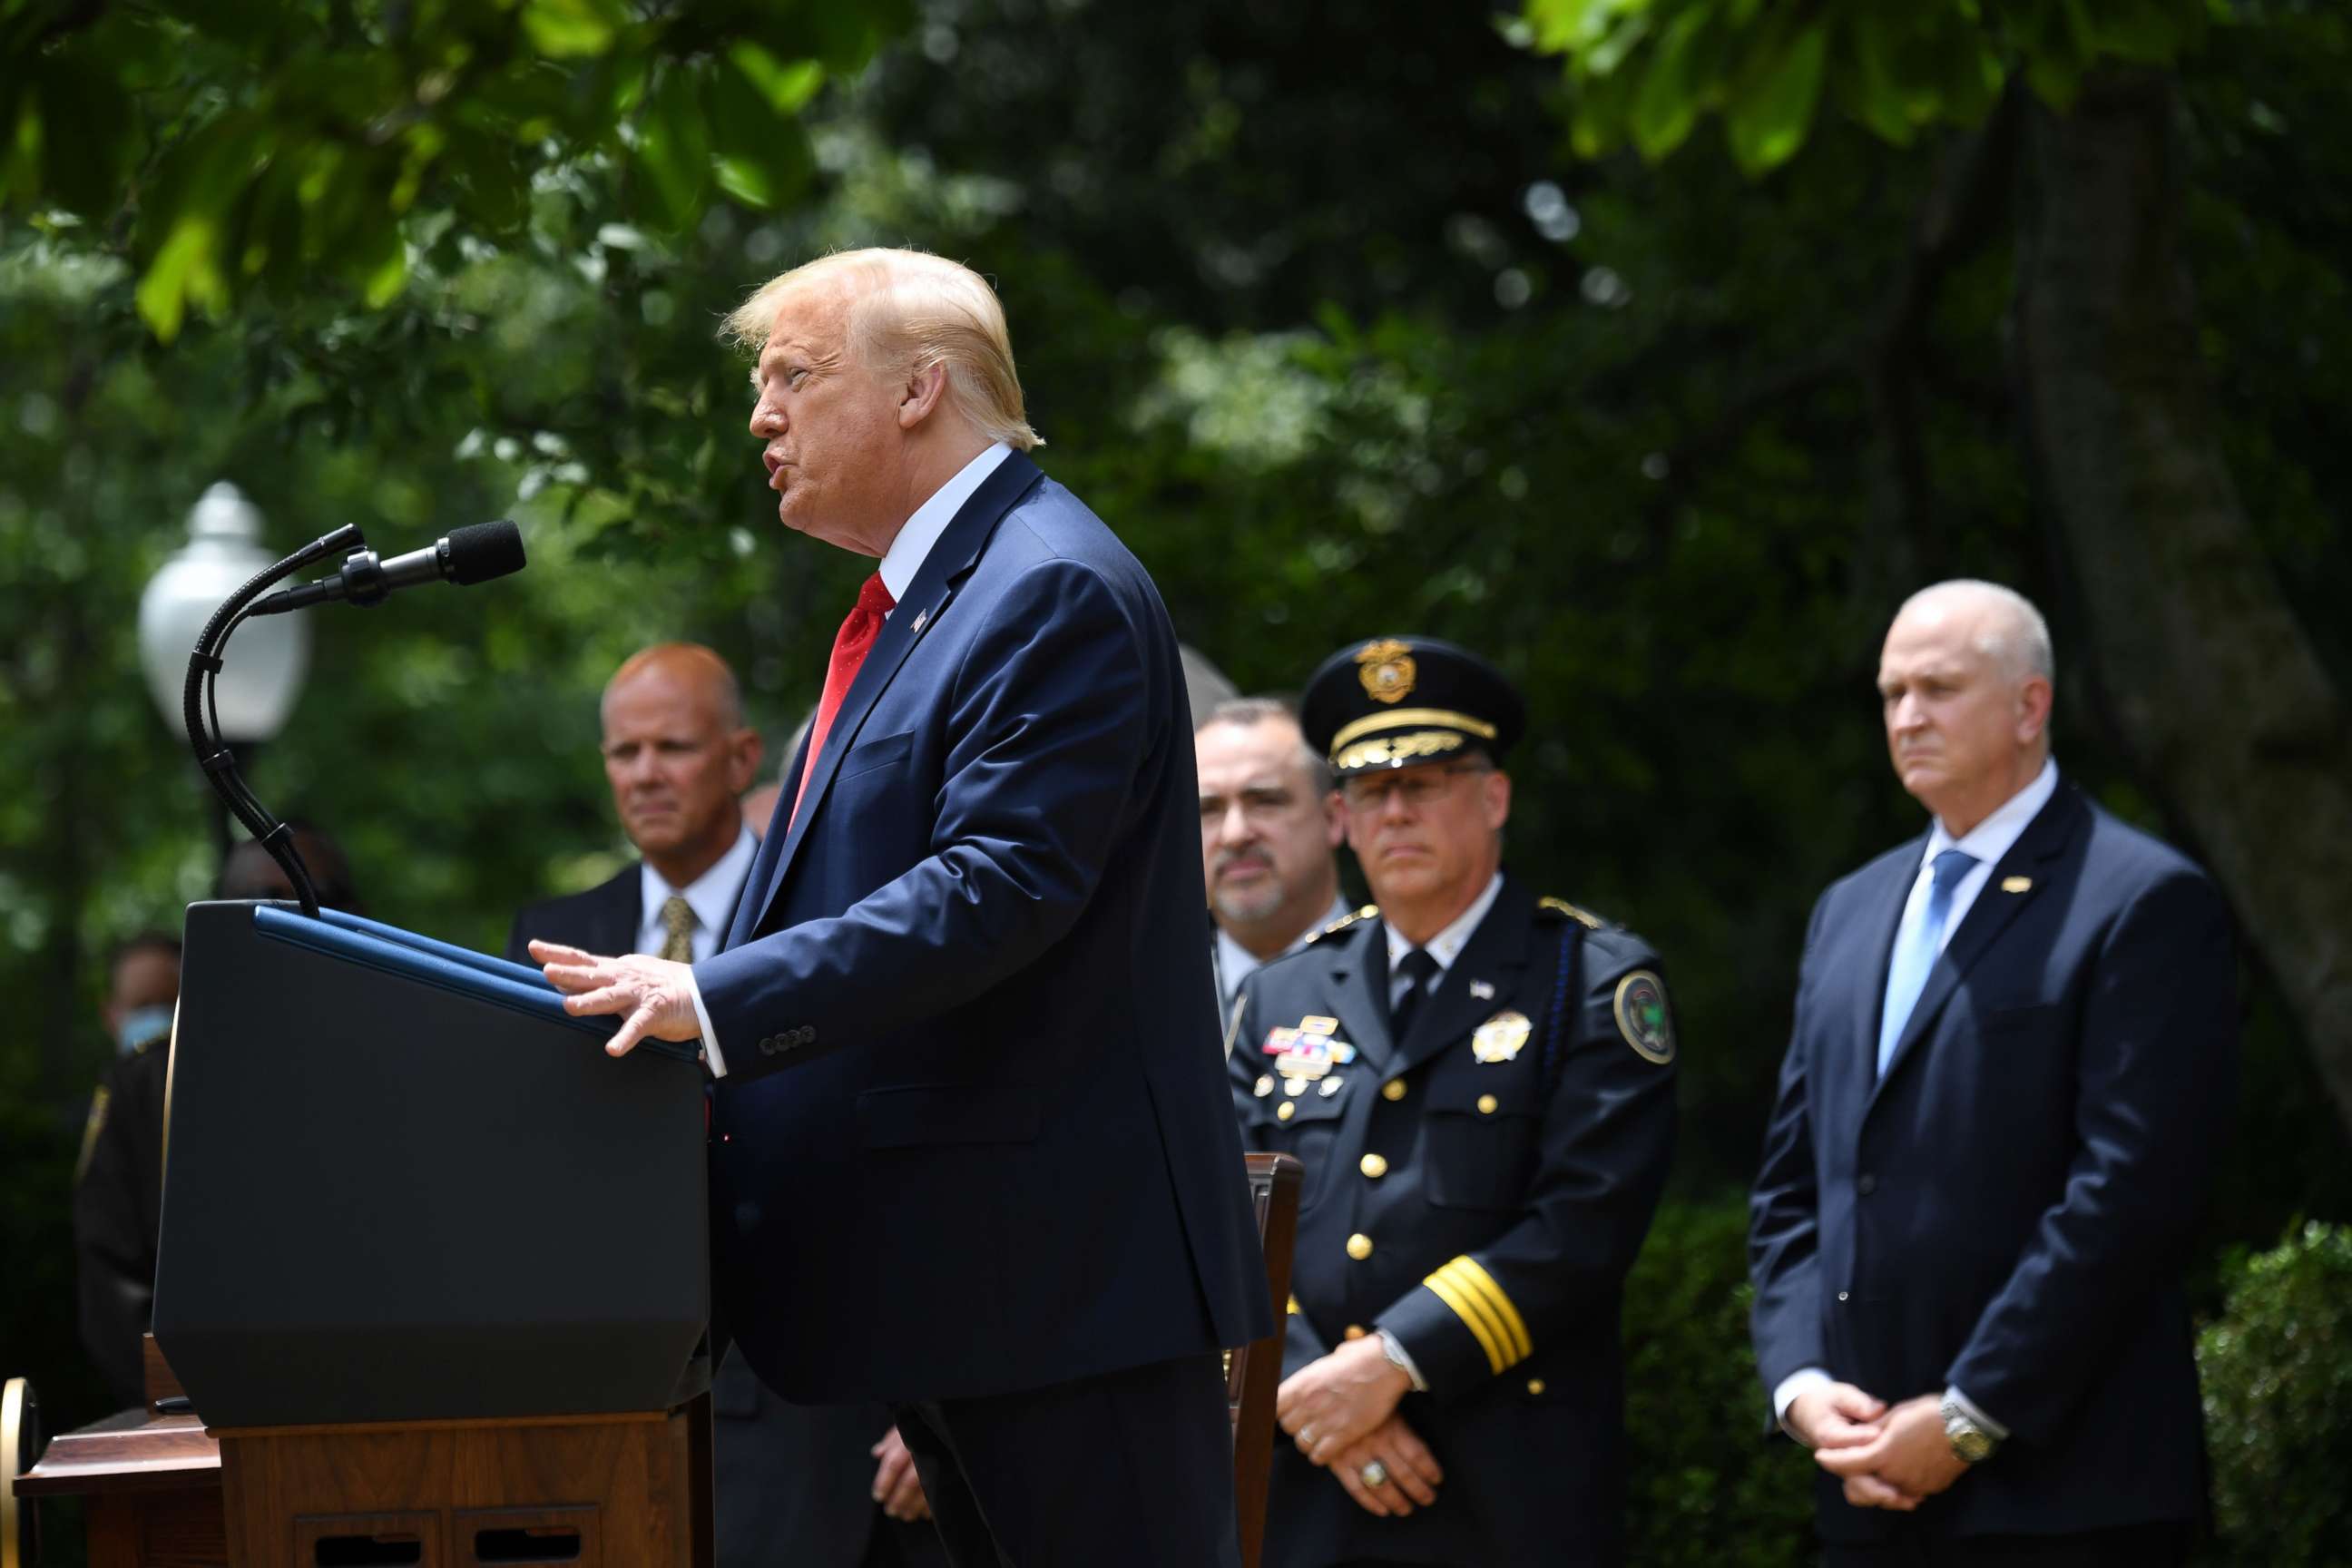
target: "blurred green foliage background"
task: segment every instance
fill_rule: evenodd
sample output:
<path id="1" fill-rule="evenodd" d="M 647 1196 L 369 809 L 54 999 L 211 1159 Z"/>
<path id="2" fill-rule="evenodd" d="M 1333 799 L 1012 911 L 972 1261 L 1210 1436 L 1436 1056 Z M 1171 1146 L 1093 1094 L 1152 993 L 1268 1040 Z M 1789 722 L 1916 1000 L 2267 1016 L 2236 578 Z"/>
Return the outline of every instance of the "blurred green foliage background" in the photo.
<path id="1" fill-rule="evenodd" d="M 2049 610 L 2060 653 L 2060 760 L 2109 805 L 2197 852 L 2199 829 L 2114 723 L 2115 671 L 2088 664 L 2083 593 L 2029 440 L 2013 317 L 2033 169 L 2023 155 L 1971 176 L 2006 114 L 2060 114 L 2099 70 L 2154 72 L 2168 92 L 2182 177 L 2164 196 L 2195 286 L 2213 431 L 2252 537 L 2336 690 L 2352 662 L 2346 624 L 2352 143 L 2340 136 L 2352 26 L 2324 0 L 2022 6 L 1761 7 L 1728 0 L 1533 0 L 1523 14 L 1406 5 L 971 0 L 667 5 L 611 0 L 171 0 L 133 7 L 0 0 L 0 986 L 16 1025 L 0 1046 L 0 1371 L 35 1373 L 58 1420 L 97 1413 L 73 1343 L 63 1199 L 83 1105 L 109 1049 L 97 1023 L 102 950 L 204 893 L 217 861 L 206 793 L 139 679 L 134 608 L 206 484 L 231 479 L 260 505 L 279 550 L 352 521 L 389 551 L 493 515 L 522 521 L 530 570 L 462 596 L 420 592 L 377 614 L 320 613 L 305 699 L 247 774 L 263 799 L 341 837 L 372 914 L 493 948 L 519 903 L 600 880 L 625 858 L 594 755 L 596 691 L 623 656 L 657 637 L 706 640 L 735 662 L 775 754 L 809 705 L 860 563 L 780 532 L 749 434 L 746 366 L 716 343 L 716 319 L 764 278 L 829 247 L 911 243 L 969 261 L 1000 285 L 1048 468 L 1108 519 L 1156 574 L 1181 631 L 1249 690 L 1285 691 L 1342 641 L 1415 629 L 1486 650 L 1529 695 L 1510 858 L 1538 884 L 1638 928 L 1664 952 L 1686 1049 L 1677 1196 L 1653 1249 L 1737 1247 L 1720 1204 L 1749 1173 L 1784 1034 L 1802 921 L 1827 880 L 1921 826 L 1885 765 L 1871 679 L 1885 623 L 1913 586 L 1963 573 L 2011 582 Z M 2242 1123 L 2211 1219 L 2211 1250 L 2271 1242 L 2292 1215 L 2352 1218 L 2352 1160 L 2301 1005 L 2250 947 Z M 1686 1310 L 1738 1332 L 1719 1291 Z"/>

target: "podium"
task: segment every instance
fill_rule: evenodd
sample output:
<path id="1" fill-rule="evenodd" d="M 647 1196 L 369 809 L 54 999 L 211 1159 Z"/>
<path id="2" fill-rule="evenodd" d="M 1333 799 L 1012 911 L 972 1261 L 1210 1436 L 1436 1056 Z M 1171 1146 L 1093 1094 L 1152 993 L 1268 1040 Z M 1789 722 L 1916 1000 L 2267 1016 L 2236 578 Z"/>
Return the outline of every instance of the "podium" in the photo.
<path id="1" fill-rule="evenodd" d="M 709 1281 L 702 1075 L 689 1050 L 650 1043 L 616 1062 L 603 1051 L 614 1020 L 572 1018 L 536 971 L 331 910 L 311 919 L 290 904 L 214 902 L 190 908 L 167 1100 L 163 1205 L 153 1324 L 156 1341 L 219 1445 L 229 1560 L 246 1568 L 520 1563 L 697 1564 L 710 1561 L 707 1322 Z"/>

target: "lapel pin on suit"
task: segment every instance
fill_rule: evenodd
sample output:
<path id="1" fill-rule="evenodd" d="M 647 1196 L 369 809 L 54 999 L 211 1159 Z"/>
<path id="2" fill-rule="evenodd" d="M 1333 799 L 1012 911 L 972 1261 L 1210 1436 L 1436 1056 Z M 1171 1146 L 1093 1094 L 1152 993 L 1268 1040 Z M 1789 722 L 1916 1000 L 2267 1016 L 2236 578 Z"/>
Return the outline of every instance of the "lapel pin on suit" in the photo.
<path id="1" fill-rule="evenodd" d="M 2032 887 L 2032 879 L 2023 876 L 2012 876 L 2003 879 L 2001 889 L 2004 893 L 2018 894 L 2028 891 Z"/>
<path id="2" fill-rule="evenodd" d="M 917 614 L 910 627 L 910 636 L 919 637 L 930 615 L 930 609 L 927 606 Z"/>
<path id="3" fill-rule="evenodd" d="M 1496 994 L 1496 987 L 1491 982 L 1481 979 L 1475 979 L 1469 982 L 1469 994 L 1475 1000 L 1493 1000 Z"/>

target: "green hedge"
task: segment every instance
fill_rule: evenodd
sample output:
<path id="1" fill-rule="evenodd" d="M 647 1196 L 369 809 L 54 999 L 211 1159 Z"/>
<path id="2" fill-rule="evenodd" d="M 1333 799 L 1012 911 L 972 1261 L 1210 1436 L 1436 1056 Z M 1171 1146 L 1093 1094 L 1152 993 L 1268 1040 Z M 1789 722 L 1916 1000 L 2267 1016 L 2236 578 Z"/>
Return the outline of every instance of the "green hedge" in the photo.
<path id="1" fill-rule="evenodd" d="M 1687 1564 L 1723 1568 L 1800 1568 L 1816 1560 L 1811 1526 L 1811 1460 L 1796 1444 L 1765 1436 L 1765 1408 L 1748 1334 L 1745 1200 L 1737 1196 L 1704 1202 L 1664 1204 L 1626 1287 L 1624 1308 L 1630 1468 L 1627 1563 L 1651 1568 Z"/>
<path id="2" fill-rule="evenodd" d="M 2346 1466 L 2352 1458 L 2352 1227 L 2312 1224 L 2291 1230 L 2279 1247 L 2229 1265 L 2227 1303 L 2220 1318 L 2201 1331 L 2198 1350 L 2211 1459 L 2218 1541 L 2211 1560 L 2222 1563 L 2339 1568 L 2352 1563 L 2352 1489 L 2347 1489 Z"/>

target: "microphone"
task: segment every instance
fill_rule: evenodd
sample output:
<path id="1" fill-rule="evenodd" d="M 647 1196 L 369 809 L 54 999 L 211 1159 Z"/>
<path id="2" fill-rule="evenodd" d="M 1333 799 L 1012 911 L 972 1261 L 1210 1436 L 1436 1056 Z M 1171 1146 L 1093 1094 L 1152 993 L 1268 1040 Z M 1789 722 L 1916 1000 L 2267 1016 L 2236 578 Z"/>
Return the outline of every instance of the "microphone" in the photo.
<path id="1" fill-rule="evenodd" d="M 497 521 L 458 528 L 432 545 L 384 561 L 373 550 L 363 548 L 350 554 L 335 575 L 274 594 L 257 602 L 247 614 L 258 616 L 288 612 L 327 602 L 342 601 L 368 607 L 379 604 L 394 590 L 439 580 L 466 586 L 512 574 L 527 564 L 519 528 L 510 521 Z"/>

